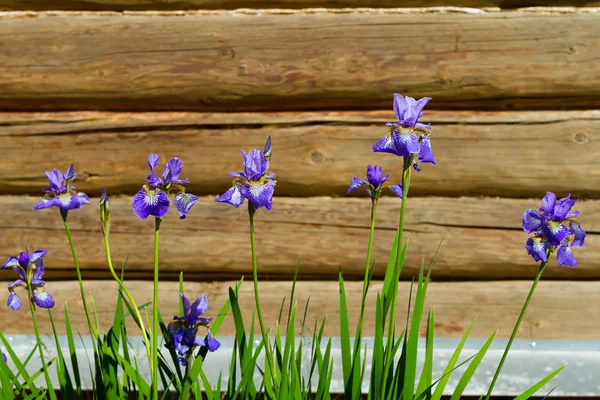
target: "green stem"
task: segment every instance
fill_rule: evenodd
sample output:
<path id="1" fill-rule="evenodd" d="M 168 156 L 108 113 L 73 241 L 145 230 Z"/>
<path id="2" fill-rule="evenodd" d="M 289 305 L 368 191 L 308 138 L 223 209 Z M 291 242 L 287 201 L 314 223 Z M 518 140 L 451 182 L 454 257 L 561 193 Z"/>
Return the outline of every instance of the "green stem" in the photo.
<path id="1" fill-rule="evenodd" d="M 369 238 L 366 263 L 362 297 L 360 317 L 359 318 L 359 322 L 357 326 L 357 331 L 355 337 L 359 337 L 362 332 L 362 328 L 364 317 L 364 313 L 366 302 L 366 298 L 368 290 L 369 279 L 371 267 L 371 262 L 372 248 L 374 239 L 375 223 L 377 199 L 372 200 L 371 218 Z M 354 348 L 359 349 L 360 345 L 360 341 L 356 338 L 355 340 L 357 344 Z"/>
<path id="2" fill-rule="evenodd" d="M 155 367 L 151 369 L 152 381 L 152 400 L 158 400 L 158 360 L 159 314 L 158 303 L 159 261 L 158 257 L 159 253 L 159 238 L 160 226 L 162 219 L 160 218 L 155 218 L 154 252 L 154 275 L 153 298 L 153 319 L 152 342 L 152 361 L 151 365 Z"/>
<path id="3" fill-rule="evenodd" d="M 498 377 L 501 371 L 506 358 L 513 342 L 516 336 L 521 323 L 523 319 L 529 304 L 532 298 L 537 285 L 549 261 L 544 261 L 540 266 L 537 274 L 527 297 L 521 311 L 516 323 L 514 327 L 506 348 L 501 359 L 492 381 L 486 396 L 484 400 L 489 400 Z M 550 252 L 548 252 L 547 260 L 549 258 Z"/>
<path id="4" fill-rule="evenodd" d="M 366 295 L 367 289 L 367 282 L 371 267 L 371 262 L 372 248 L 374 239 L 375 223 L 377 199 L 372 200 L 371 216 L 370 231 L 369 236 L 369 240 L 367 252 L 367 256 L 365 272 L 363 292 L 363 300 Z"/>
<path id="5" fill-rule="evenodd" d="M 406 207 L 409 190 L 411 169 L 414 156 L 403 157 L 402 192 L 402 199 L 401 206 L 398 229 L 398 245 L 396 255 L 396 260 L 395 267 L 391 284 L 393 288 L 391 305 L 389 317 L 388 334 L 388 342 L 384 357 L 384 363 L 387 364 L 391 356 L 391 352 L 395 338 L 395 319 L 397 303 L 398 283 L 401 270 L 401 255 L 403 247 L 403 233 Z M 384 367 L 384 375 L 382 381 L 381 393 L 384 393 L 384 386 L 387 381 L 388 369 Z"/>
<path id="6" fill-rule="evenodd" d="M 107 260 L 110 271 L 114 279 L 119 285 L 120 289 L 124 292 L 133 310 L 140 325 L 149 363 L 150 371 L 153 371 L 153 360 L 151 354 L 151 349 L 150 345 L 148 341 L 148 337 L 143 320 L 138 307 L 133 297 L 130 292 L 119 277 L 114 269 L 111 257 L 111 252 L 110 250 L 108 236 L 104 235 L 105 250 L 106 252 Z"/>
<path id="7" fill-rule="evenodd" d="M 44 356 L 43 347 L 38 327 L 36 315 L 36 311 L 35 306 L 32 299 L 33 297 L 32 289 L 30 285 L 28 285 L 29 301 L 30 309 L 36 338 L 38 345 L 39 353 L 46 382 L 47 390 L 50 395 L 50 399 L 56 399 L 56 395 L 52 389 L 52 385 L 46 364 Z"/>
<path id="8" fill-rule="evenodd" d="M 61 211 L 61 215 L 63 220 L 64 227 L 66 232 L 71 250 L 76 271 L 77 276 L 84 310 L 88 324 L 90 332 L 93 337 L 98 335 L 98 333 L 89 312 L 82 277 L 78 260 L 72 237 L 70 231 L 67 220 L 68 213 Z"/>
<path id="9" fill-rule="evenodd" d="M 254 292 L 257 315 L 262 336 L 265 345 L 266 357 L 272 375 L 274 374 L 273 361 L 271 355 L 269 339 L 265 328 L 260 303 L 258 286 L 257 263 L 255 240 L 254 223 L 254 218 L 255 210 L 252 204 L 248 201 L 248 207 L 250 231 L 251 248 L 252 258 L 253 276 Z"/>

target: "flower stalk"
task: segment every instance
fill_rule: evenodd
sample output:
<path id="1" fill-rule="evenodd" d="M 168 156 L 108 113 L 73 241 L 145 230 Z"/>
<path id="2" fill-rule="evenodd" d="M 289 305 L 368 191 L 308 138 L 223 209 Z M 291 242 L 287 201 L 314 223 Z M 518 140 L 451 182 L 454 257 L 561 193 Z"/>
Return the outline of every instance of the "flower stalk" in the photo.
<path id="1" fill-rule="evenodd" d="M 30 284 L 28 287 L 29 300 L 29 304 L 32 317 L 32 321 L 36 338 L 38 344 L 38 348 L 43 371 L 47 386 L 47 390 L 50 394 L 50 399 L 56 399 L 56 395 L 55 395 L 53 390 L 49 390 L 52 386 L 50 378 L 46 364 L 43 350 L 43 346 L 39 332 L 36 314 L 36 308 L 34 302 L 32 301 L 33 295 L 33 290 Z"/>
<path id="2" fill-rule="evenodd" d="M 153 367 L 151 371 L 152 379 L 152 400 L 158 400 L 158 352 L 159 322 L 159 311 L 158 307 L 159 297 L 159 258 L 159 243 L 160 225 L 163 218 L 155 218 L 154 249 L 154 273 L 153 296 L 153 312 L 152 347 L 152 365 Z"/>
<path id="3" fill-rule="evenodd" d="M 264 325 L 260 303 L 258 283 L 256 247 L 255 242 L 254 219 L 255 209 L 251 202 L 248 202 L 248 208 L 250 232 L 251 251 L 252 257 L 253 277 L 254 293 L 256 309 L 258 319 L 262 337 L 265 345 L 266 356 L 271 374 L 274 374 L 273 361 L 268 337 L 266 329 Z"/>
<path id="4" fill-rule="evenodd" d="M 489 388 L 485 398 L 485 400 L 489 400 L 497 380 L 503 367 L 505 361 L 508 355 L 509 351 L 516 336 L 521 323 L 523 319 L 538 283 L 542 275 L 546 268 L 548 261 L 546 261 L 541 263 L 537 274 L 531 287 L 525 302 L 522 308 L 507 344 L 506 348 L 499 363 Z M 550 250 L 548 250 L 548 258 L 550 255 Z"/>
<path id="5" fill-rule="evenodd" d="M 83 282 L 80 268 L 77 255 L 72 237 L 67 220 L 68 211 L 61 211 L 61 215 L 69 243 L 74 263 L 79 285 L 80 293 L 84 310 L 90 331 L 94 337 L 98 336 L 98 331 L 92 320 L 87 303 Z"/>

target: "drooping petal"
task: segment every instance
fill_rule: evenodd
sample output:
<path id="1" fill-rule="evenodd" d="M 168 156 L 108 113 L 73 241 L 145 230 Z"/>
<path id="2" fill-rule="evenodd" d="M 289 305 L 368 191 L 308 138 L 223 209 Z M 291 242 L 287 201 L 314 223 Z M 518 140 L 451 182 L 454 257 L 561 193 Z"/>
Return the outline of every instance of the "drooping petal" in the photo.
<path id="1" fill-rule="evenodd" d="M 19 261 L 19 257 L 15 256 L 10 256 L 5 262 L 0 269 L 8 268 L 12 268 L 15 272 L 19 274 L 20 278 L 24 281 L 27 279 L 26 276 L 25 272 L 26 268 L 24 268 L 20 265 Z"/>
<path id="2" fill-rule="evenodd" d="M 420 149 L 418 157 L 420 162 L 428 163 L 437 164 L 437 163 L 433 154 L 430 141 L 430 134 L 423 137 L 419 144 Z"/>
<path id="3" fill-rule="evenodd" d="M 11 256 L 7 258 L 7 259 L 2 265 L 0 268 L 1 269 L 8 268 L 19 267 L 19 260 L 17 256 Z"/>
<path id="4" fill-rule="evenodd" d="M 562 266 L 568 266 L 573 267 L 577 265 L 578 263 L 573 254 L 571 250 L 570 243 L 567 241 L 562 243 L 558 251 L 557 255 L 557 259 L 558 263 Z"/>
<path id="5" fill-rule="evenodd" d="M 574 235 L 574 239 L 572 245 L 572 247 L 580 247 L 584 245 L 586 236 L 586 232 L 582 229 L 580 223 L 571 221 L 570 224 L 570 232 Z"/>
<path id="6" fill-rule="evenodd" d="M 232 205 L 238 209 L 244 202 L 245 198 L 240 191 L 237 185 L 228 190 L 223 194 L 215 199 L 215 201 L 228 203 Z"/>
<path id="7" fill-rule="evenodd" d="M 47 292 L 43 286 L 38 286 L 32 291 L 32 295 L 34 303 L 38 306 L 42 308 L 53 308 L 55 304 L 55 301 L 51 295 Z"/>
<path id="8" fill-rule="evenodd" d="M 62 174 L 56 168 L 51 171 L 46 171 L 45 173 L 49 181 L 50 189 L 53 192 L 57 194 L 63 193 L 65 189 L 65 182 L 63 174 Z"/>
<path id="9" fill-rule="evenodd" d="M 64 175 L 64 179 L 65 181 L 74 180 L 76 176 L 74 169 L 74 165 L 72 163 L 69 168 L 67 170 Z"/>
<path id="10" fill-rule="evenodd" d="M 349 193 L 358 188 L 362 186 L 367 186 L 370 184 L 363 179 L 356 177 L 354 177 L 351 182 L 351 183 L 348 188 L 347 193 Z"/>
<path id="11" fill-rule="evenodd" d="M 574 204 L 578 201 L 576 200 L 570 200 L 570 193 L 568 196 L 559 200 L 555 204 L 553 214 L 553 218 L 558 221 L 562 221 L 566 218 Z"/>
<path id="12" fill-rule="evenodd" d="M 395 193 L 398 197 L 403 198 L 403 189 L 401 184 L 395 184 L 397 185 L 393 185 L 389 186 L 390 190 Z"/>
<path id="13" fill-rule="evenodd" d="M 544 219 L 542 215 L 540 215 L 538 210 L 529 209 L 524 212 L 522 219 L 522 226 L 525 232 L 528 234 L 532 233 L 538 230 L 541 226 Z"/>
<path id="14" fill-rule="evenodd" d="M 568 229 L 562 222 L 558 221 L 549 221 L 549 222 L 542 224 L 542 231 L 552 246 L 557 246 L 566 238 L 569 233 Z"/>
<path id="15" fill-rule="evenodd" d="M 213 352 L 217 350 L 220 346 L 220 342 L 213 337 L 211 332 L 209 329 L 205 340 L 198 340 L 196 341 L 196 345 L 200 346 L 207 347 L 210 352 Z"/>
<path id="16" fill-rule="evenodd" d="M 144 188 L 133 197 L 132 206 L 134 212 L 140 219 L 144 219 L 151 215 L 157 218 L 162 218 L 168 211 L 170 207 L 170 202 L 165 192 L 158 188 L 154 189 Z"/>
<path id="17" fill-rule="evenodd" d="M 78 191 L 77 195 L 80 206 L 84 204 L 90 204 L 91 202 L 89 198 L 85 193 L 79 192 Z"/>
<path id="18" fill-rule="evenodd" d="M 179 192 L 174 198 L 173 202 L 175 205 L 180 215 L 180 219 L 185 219 L 188 213 L 198 199 L 198 197 L 190 193 Z"/>
<path id="19" fill-rule="evenodd" d="M 543 199 L 542 200 L 542 206 L 540 209 L 546 217 L 550 218 L 553 214 L 554 208 L 556 201 L 556 196 L 555 194 L 551 192 L 547 192 Z"/>
<path id="20" fill-rule="evenodd" d="M 22 305 L 22 302 L 19 298 L 14 292 L 10 292 L 7 302 L 7 306 L 8 306 L 15 311 L 19 310 Z"/>
<path id="21" fill-rule="evenodd" d="M 395 154 L 402 156 L 409 156 L 413 154 L 419 153 L 420 148 L 417 136 L 413 133 L 406 130 L 398 131 L 392 132 L 392 136 L 396 150 Z"/>
<path id="22" fill-rule="evenodd" d="M 43 199 L 32 207 L 35 210 L 39 210 L 48 208 L 56 206 L 59 207 L 61 206 L 61 203 L 58 197 L 51 197 L 53 198 Z"/>
<path id="23" fill-rule="evenodd" d="M 147 177 L 147 181 L 150 186 L 158 186 L 163 184 L 162 179 L 158 178 L 156 174 L 155 169 L 159 162 L 159 158 L 158 155 L 154 154 L 150 154 L 148 157 L 148 164 L 151 172 L 150 173 Z"/>
<path id="24" fill-rule="evenodd" d="M 380 140 L 372 146 L 372 150 L 375 152 L 383 152 L 398 155 L 392 134 L 390 134 Z"/>
<path id="25" fill-rule="evenodd" d="M 530 237 L 527 241 L 525 247 L 530 255 L 531 255 L 536 262 L 541 260 L 542 261 L 547 261 L 547 251 L 550 247 L 549 243 L 542 237 L 538 236 L 534 237 Z"/>
<path id="26" fill-rule="evenodd" d="M 240 190 L 241 194 L 245 197 L 251 202 L 255 209 L 258 209 L 266 205 L 268 210 L 269 209 L 274 191 L 276 181 L 272 181 L 263 184 L 259 182 L 250 182 L 249 184 L 241 185 Z"/>
<path id="27" fill-rule="evenodd" d="M 248 155 L 242 151 L 244 158 L 244 169 L 246 177 L 248 181 L 258 181 L 267 171 L 269 167 L 269 162 L 262 151 L 256 149 L 252 149 Z"/>

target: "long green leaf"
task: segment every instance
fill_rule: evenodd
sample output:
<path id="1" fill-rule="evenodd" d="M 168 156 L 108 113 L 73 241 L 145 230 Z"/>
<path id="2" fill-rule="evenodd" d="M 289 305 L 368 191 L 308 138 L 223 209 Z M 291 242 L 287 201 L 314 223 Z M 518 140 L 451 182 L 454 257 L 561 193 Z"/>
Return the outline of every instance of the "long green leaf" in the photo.
<path id="1" fill-rule="evenodd" d="M 432 397 L 432 400 L 438 400 L 440 399 L 447 384 L 451 376 L 451 371 L 453 371 L 461 352 L 468 337 L 477 319 L 477 316 L 472 322 L 464 334 L 449 361 L 444 371 L 442 378 L 440 379 Z"/>
<path id="2" fill-rule="evenodd" d="M 492 334 L 484 344 L 475 357 L 459 381 L 451 398 L 451 400 L 459 400 L 461 397 L 466 387 L 479 366 L 492 343 L 498 331 L 497 331 Z"/>
<path id="3" fill-rule="evenodd" d="M 351 386 L 349 380 L 351 372 L 351 354 L 350 337 L 347 304 L 343 276 L 341 268 L 339 268 L 339 294 L 340 312 L 339 310 L 340 318 L 340 337 L 341 353 L 344 384 L 346 388 L 345 394 L 349 399 L 351 396 Z"/>
<path id="4" fill-rule="evenodd" d="M 557 375 L 560 373 L 565 366 L 564 365 L 559 368 L 538 382 L 525 391 L 513 400 L 524 400 L 529 398 L 534 395 L 537 391 L 543 387 L 549 382 Z"/>

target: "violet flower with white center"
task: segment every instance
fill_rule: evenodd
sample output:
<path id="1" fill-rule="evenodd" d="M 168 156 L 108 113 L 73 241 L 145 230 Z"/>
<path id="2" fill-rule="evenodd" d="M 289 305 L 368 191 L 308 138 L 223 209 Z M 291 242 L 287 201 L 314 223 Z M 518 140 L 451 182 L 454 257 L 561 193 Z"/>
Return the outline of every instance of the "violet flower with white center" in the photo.
<path id="1" fill-rule="evenodd" d="M 175 316 L 172 322 L 168 325 L 171 341 L 166 347 L 176 351 L 178 361 L 184 366 L 188 365 L 188 359 L 191 355 L 195 347 L 205 347 L 211 352 L 216 351 L 220 346 L 220 342 L 213 337 L 210 330 L 210 323 L 214 318 L 205 318 L 201 317 L 208 309 L 208 300 L 204 294 L 199 297 L 194 303 L 190 303 L 183 293 L 180 294 L 183 305 L 184 313 L 183 317 Z M 199 326 L 208 328 L 207 335 L 205 339 L 196 338 Z"/>
<path id="2" fill-rule="evenodd" d="M 389 130 L 389 134 L 376 143 L 373 147 L 373 152 L 385 152 L 397 155 L 403 157 L 414 157 L 413 162 L 414 168 L 419 171 L 418 163 L 430 163 L 437 164 L 431 148 L 430 137 L 432 132 L 432 128 L 430 124 L 423 124 L 418 122 L 419 118 L 423 115 L 423 108 L 432 99 L 427 96 L 417 101 L 413 98 L 408 96 L 404 97 L 399 94 L 394 94 L 394 102 L 393 107 L 399 122 L 387 123 Z"/>
<path id="3" fill-rule="evenodd" d="M 563 266 L 576 266 L 577 262 L 570 248 L 583 246 L 586 234 L 576 217 L 580 214 L 570 210 L 577 201 L 570 199 L 570 195 L 557 201 L 555 193 L 547 192 L 542 201 L 542 207 L 538 210 L 525 210 L 522 220 L 522 225 L 525 232 L 529 234 L 534 232 L 534 236 L 528 239 L 525 247 L 535 261 L 547 262 L 547 256 L 555 251 L 558 246 L 557 259 L 558 263 Z"/>
<path id="4" fill-rule="evenodd" d="M 366 186 L 367 192 L 373 202 L 377 201 L 384 186 L 384 183 L 388 180 L 390 176 L 389 174 L 383 175 L 382 168 L 376 164 L 375 166 L 367 165 L 367 180 L 356 177 L 353 178 L 347 192 L 349 193 L 360 187 Z M 400 184 L 388 186 L 392 191 L 402 199 L 402 185 Z"/>
<path id="5" fill-rule="evenodd" d="M 156 174 L 155 169 L 159 162 L 159 157 L 155 154 L 148 155 L 148 164 L 150 168 L 150 173 L 147 177 L 147 183 L 134 197 L 132 203 L 132 207 L 135 214 L 141 219 L 145 219 L 149 216 L 153 216 L 160 219 L 166 215 L 170 207 L 169 194 L 175 191 L 177 192 L 173 200 L 181 219 L 185 219 L 187 214 L 198 199 L 195 195 L 186 192 L 184 185 L 188 183 L 188 179 L 179 179 L 183 165 L 182 161 L 178 158 L 171 158 L 167 163 L 161 179 Z"/>
<path id="6" fill-rule="evenodd" d="M 218 202 L 225 202 L 230 204 L 237 208 L 241 206 L 246 198 L 251 203 L 255 210 L 265 206 L 268 210 L 272 210 L 272 198 L 276 182 L 273 174 L 266 174 L 270 165 L 269 161 L 272 153 L 271 136 L 269 136 L 264 151 L 256 149 L 251 150 L 248 154 L 242 150 L 241 152 L 244 159 L 244 172 L 240 173 L 231 172 L 230 175 L 235 178 L 232 187 L 223 194 L 215 199 Z"/>
<path id="7" fill-rule="evenodd" d="M 47 253 L 47 249 L 37 250 L 30 254 L 23 252 L 18 256 L 9 257 L 0 268 L 0 269 L 11 268 L 19 275 L 19 279 L 8 285 L 9 295 L 7 305 L 15 311 L 16 311 L 22 306 L 22 302 L 15 292 L 15 288 L 19 287 L 23 287 L 31 291 L 31 300 L 38 306 L 42 308 L 53 308 L 55 304 L 53 297 L 45 290 L 45 283 L 42 279 L 45 270 L 44 267 L 43 258 Z"/>
<path id="8" fill-rule="evenodd" d="M 71 164 L 68 170 L 63 175 L 59 170 L 55 169 L 51 171 L 46 171 L 46 176 L 48 177 L 50 188 L 42 190 L 46 193 L 43 200 L 37 203 L 32 209 L 38 210 L 56 206 L 60 209 L 63 214 L 73 209 L 79 209 L 84 204 L 90 204 L 87 194 L 75 191 L 75 186 L 73 182 L 76 176 L 73 164 Z"/>

